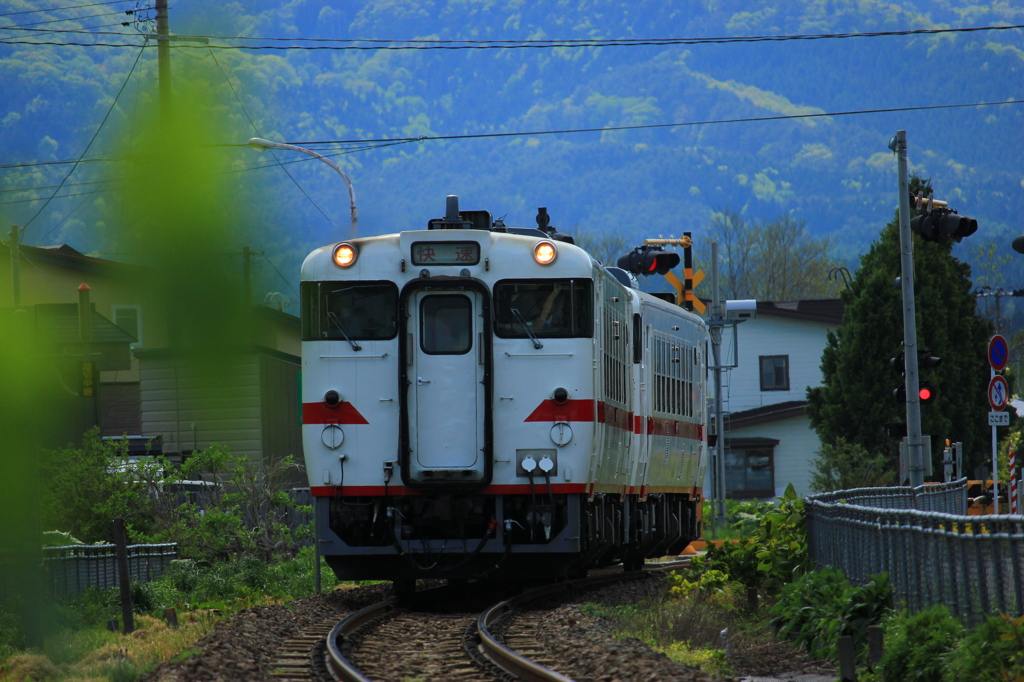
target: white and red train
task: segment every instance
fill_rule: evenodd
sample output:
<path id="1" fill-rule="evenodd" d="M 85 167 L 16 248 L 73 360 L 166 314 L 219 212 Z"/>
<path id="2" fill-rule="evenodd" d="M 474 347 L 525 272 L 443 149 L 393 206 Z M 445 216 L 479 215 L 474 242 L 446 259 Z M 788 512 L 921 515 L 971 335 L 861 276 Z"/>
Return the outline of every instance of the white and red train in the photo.
<path id="1" fill-rule="evenodd" d="M 340 579 L 391 579 L 407 586 L 414 578 L 499 575 L 546 580 L 617 562 L 636 569 L 648 557 L 677 553 L 700 534 L 701 487 L 708 455 L 706 402 L 708 329 L 701 318 L 668 301 L 640 292 L 626 271 L 605 267 L 548 226 L 546 210 L 540 209 L 537 228 L 510 228 L 484 211 L 458 211 L 458 197 L 449 197 L 445 218 L 430 221 L 429 228 L 358 239 L 319 248 L 306 258 L 301 271 L 303 445 L 317 522 L 318 548 Z"/>

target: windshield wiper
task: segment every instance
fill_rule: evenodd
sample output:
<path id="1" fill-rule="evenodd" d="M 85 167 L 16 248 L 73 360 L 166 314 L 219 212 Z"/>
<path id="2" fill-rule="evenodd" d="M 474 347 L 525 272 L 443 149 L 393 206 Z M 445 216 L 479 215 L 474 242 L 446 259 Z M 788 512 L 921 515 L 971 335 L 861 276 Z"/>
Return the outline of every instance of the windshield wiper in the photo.
<path id="1" fill-rule="evenodd" d="M 362 347 L 348 336 L 343 327 L 340 321 L 334 312 L 328 311 L 327 316 L 335 325 L 342 335 L 351 345 L 354 351 L 360 351 Z"/>
<path id="2" fill-rule="evenodd" d="M 543 348 L 543 344 L 538 339 L 529 328 L 524 318 L 517 308 L 510 308 L 511 312 L 516 319 L 521 325 L 526 333 L 533 342 L 535 349 L 539 349 Z"/>

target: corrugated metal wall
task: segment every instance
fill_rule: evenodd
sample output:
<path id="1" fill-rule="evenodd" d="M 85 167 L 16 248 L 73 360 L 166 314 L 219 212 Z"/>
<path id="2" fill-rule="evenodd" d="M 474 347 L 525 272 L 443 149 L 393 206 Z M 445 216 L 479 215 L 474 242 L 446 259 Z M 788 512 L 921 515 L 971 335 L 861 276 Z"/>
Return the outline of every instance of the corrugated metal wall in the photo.
<path id="1" fill-rule="evenodd" d="M 268 460 L 277 461 L 291 454 L 298 464 L 303 464 L 302 435 L 299 408 L 299 387 L 298 374 L 300 367 L 298 358 L 294 360 L 262 354 L 259 356 L 260 376 L 260 390 L 262 398 L 263 454 Z M 307 485 L 305 475 L 296 475 L 292 481 L 293 485 Z"/>
<path id="2" fill-rule="evenodd" d="M 165 452 L 179 452 L 183 450 L 203 449 L 214 443 L 225 446 L 232 452 L 259 461 L 263 459 L 263 447 L 260 360 L 256 352 L 244 352 L 233 356 L 226 356 L 215 365 L 201 372 L 195 362 L 183 357 L 170 355 L 143 358 L 140 363 L 140 388 L 142 431 L 147 436 L 163 435 Z"/>

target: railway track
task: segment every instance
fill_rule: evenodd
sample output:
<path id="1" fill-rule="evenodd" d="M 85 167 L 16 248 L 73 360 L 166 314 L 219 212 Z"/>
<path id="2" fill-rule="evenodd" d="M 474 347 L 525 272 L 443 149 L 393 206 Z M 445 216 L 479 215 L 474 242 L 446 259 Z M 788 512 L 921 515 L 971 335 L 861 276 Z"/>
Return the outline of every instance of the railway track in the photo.
<path id="1" fill-rule="evenodd" d="M 422 591 L 411 601 L 385 600 L 353 613 L 331 629 L 324 647 L 324 662 L 331 679 L 360 682 L 396 679 L 441 679 L 468 682 L 499 680 L 536 680 L 567 682 L 572 679 L 553 670 L 558 664 L 546 656 L 538 631 L 544 611 L 531 612 L 531 606 L 539 602 L 560 603 L 567 594 L 636 579 L 679 566 L 680 562 L 649 566 L 647 571 L 626 573 L 613 569 L 586 579 L 555 584 L 527 591 L 482 608 L 480 602 L 494 599 L 494 594 L 446 587 Z"/>

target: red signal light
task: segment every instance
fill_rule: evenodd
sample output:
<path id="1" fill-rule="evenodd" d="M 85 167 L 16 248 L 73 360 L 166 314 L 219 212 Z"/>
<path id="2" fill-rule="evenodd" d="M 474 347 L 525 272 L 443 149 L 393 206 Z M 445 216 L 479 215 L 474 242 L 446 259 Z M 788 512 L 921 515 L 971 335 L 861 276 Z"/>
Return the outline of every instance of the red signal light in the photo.
<path id="1" fill-rule="evenodd" d="M 922 401 L 928 401 L 932 396 L 932 390 L 929 388 L 921 388 L 919 392 L 919 396 Z"/>

